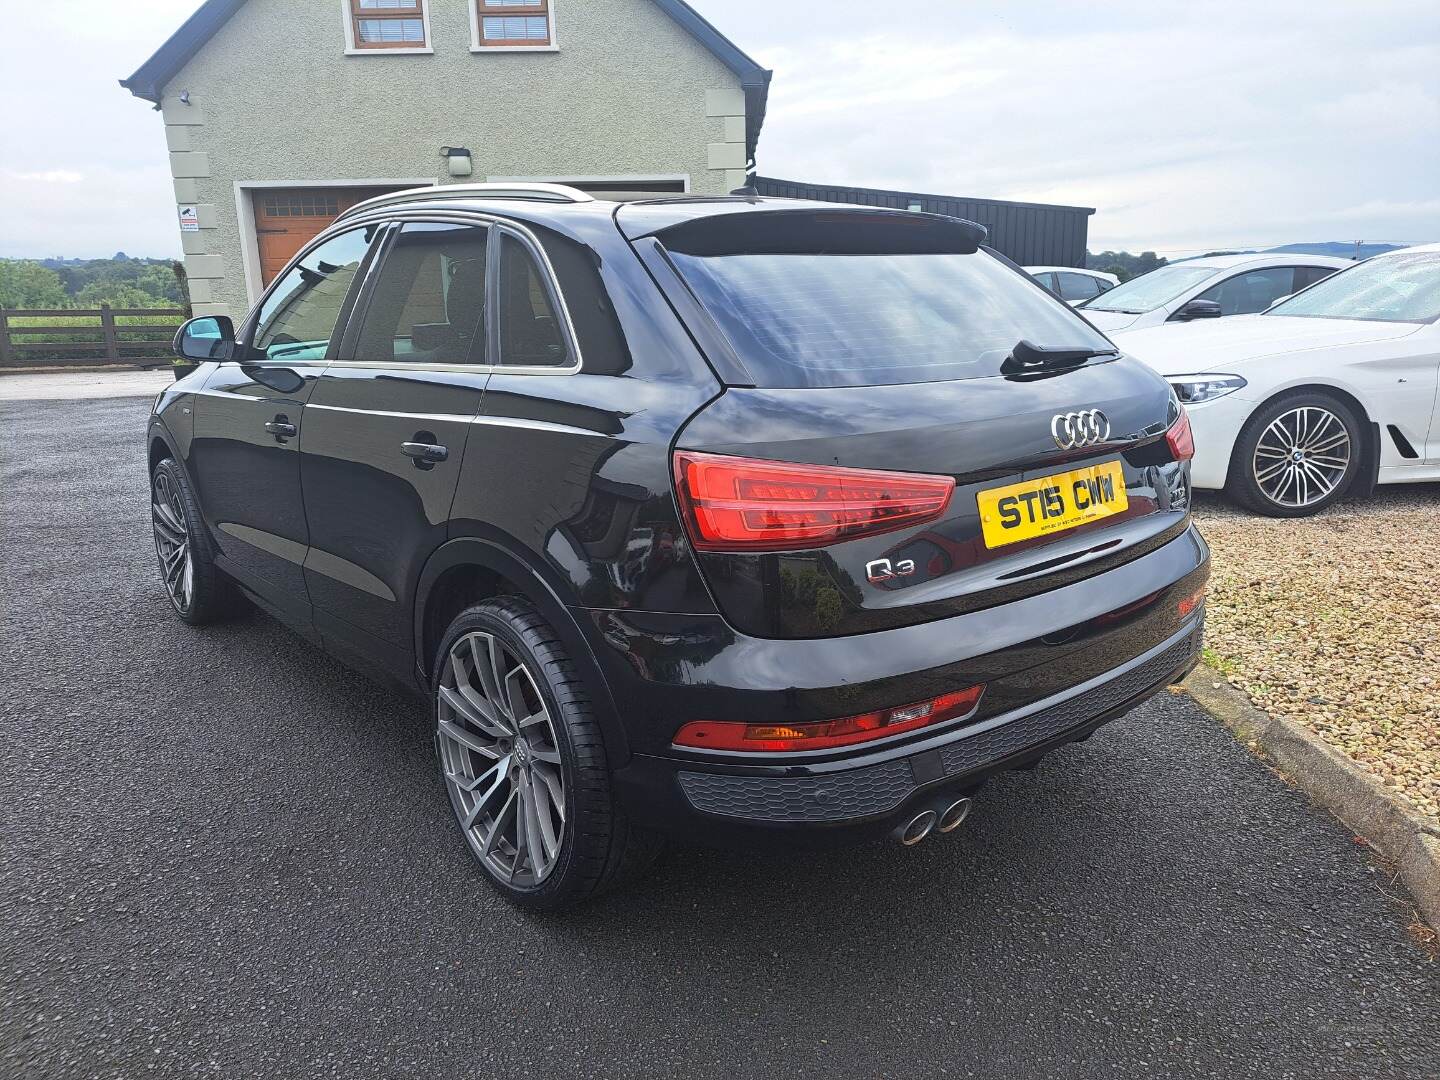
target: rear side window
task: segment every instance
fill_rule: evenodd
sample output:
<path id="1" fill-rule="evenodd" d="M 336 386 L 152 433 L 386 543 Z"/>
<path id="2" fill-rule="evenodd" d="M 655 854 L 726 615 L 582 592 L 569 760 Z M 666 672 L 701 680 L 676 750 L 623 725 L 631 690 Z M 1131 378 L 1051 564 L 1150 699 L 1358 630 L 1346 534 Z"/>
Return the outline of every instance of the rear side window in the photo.
<path id="1" fill-rule="evenodd" d="M 1075 273 L 1061 272 L 1057 274 L 1060 287 L 1060 296 L 1066 301 L 1088 299 L 1099 294 L 1101 289 L 1099 280 L 1089 275 Z"/>
<path id="2" fill-rule="evenodd" d="M 500 282 L 499 321 L 500 365 L 514 367 L 560 367 L 573 362 L 546 278 L 527 246 L 512 234 L 502 232 L 499 262 Z"/>
<path id="3" fill-rule="evenodd" d="M 486 362 L 484 323 L 487 227 L 446 223 L 412 222 L 403 225 L 386 255 L 365 311 L 364 321 L 354 358 L 371 362 L 481 364 Z"/>
<path id="4" fill-rule="evenodd" d="M 989 253 L 976 249 L 974 228 L 949 219 L 828 211 L 820 212 L 762 212 L 706 218 L 662 232 L 658 237 L 689 287 L 720 326 L 756 384 L 767 387 L 852 386 L 958 380 L 995 376 L 1017 342 L 1109 351 L 1109 343 L 1062 302 Z"/>
<path id="5" fill-rule="evenodd" d="M 1294 290 L 1297 292 L 1335 273 L 1336 269 L 1332 267 L 1298 266 L 1294 268 Z"/>

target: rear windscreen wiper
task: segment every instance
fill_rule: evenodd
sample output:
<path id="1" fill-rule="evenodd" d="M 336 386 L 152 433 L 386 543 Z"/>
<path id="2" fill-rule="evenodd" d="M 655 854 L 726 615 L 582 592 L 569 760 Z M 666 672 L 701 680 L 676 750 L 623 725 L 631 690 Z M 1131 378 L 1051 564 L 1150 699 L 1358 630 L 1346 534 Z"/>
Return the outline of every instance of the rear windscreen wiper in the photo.
<path id="1" fill-rule="evenodd" d="M 1005 375 L 1033 374 L 1078 366 L 1095 357 L 1105 355 L 1118 355 L 1118 350 L 1111 348 L 1038 346 L 1026 340 L 1022 340 L 1014 346 L 1011 354 L 1001 365 L 1001 373 Z"/>

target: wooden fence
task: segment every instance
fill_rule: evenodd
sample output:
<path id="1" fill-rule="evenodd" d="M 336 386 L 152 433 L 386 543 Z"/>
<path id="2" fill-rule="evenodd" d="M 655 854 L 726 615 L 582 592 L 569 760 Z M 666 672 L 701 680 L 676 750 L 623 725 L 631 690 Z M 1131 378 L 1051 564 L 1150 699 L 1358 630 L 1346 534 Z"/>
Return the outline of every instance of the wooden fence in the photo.
<path id="1" fill-rule="evenodd" d="M 167 360 L 175 331 L 187 314 L 182 309 L 162 308 L 122 309 L 104 305 L 96 309 L 0 309 L 0 367 L 89 365 L 115 363 L 134 363 L 148 359 Z"/>

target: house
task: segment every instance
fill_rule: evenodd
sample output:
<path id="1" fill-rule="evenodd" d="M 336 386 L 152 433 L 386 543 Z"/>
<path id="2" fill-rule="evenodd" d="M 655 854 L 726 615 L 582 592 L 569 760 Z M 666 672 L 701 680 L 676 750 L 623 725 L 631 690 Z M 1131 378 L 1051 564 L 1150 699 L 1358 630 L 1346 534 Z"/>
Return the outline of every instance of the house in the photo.
<path id="1" fill-rule="evenodd" d="M 462 179 L 559 181 L 593 191 L 726 193 L 746 182 L 764 117 L 770 75 L 682 0 L 207 0 L 122 86 L 155 105 L 163 117 L 194 313 L 241 315 L 292 256 L 346 207 L 385 191 Z"/>
<path id="2" fill-rule="evenodd" d="M 1095 213 L 1095 208 L 1063 205 L 1009 201 L 813 183 L 753 175 L 749 181 L 756 193 L 765 196 L 806 199 L 920 211 L 963 218 L 986 226 L 989 246 L 1022 266 L 1085 266 L 1089 217 Z"/>

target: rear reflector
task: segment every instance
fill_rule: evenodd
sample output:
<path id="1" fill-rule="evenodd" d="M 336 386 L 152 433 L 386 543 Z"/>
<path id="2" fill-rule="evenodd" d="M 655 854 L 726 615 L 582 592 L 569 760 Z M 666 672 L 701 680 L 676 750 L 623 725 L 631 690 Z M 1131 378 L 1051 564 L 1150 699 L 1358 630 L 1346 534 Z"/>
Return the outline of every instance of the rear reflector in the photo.
<path id="1" fill-rule="evenodd" d="M 1184 461 L 1191 460 L 1194 455 L 1193 433 L 1188 416 L 1182 405 L 1180 416 L 1166 432 L 1166 439 L 1173 457 L 1177 461 Z"/>
<path id="2" fill-rule="evenodd" d="M 741 551 L 772 551 L 819 547 L 844 540 L 906 528 L 941 517 L 955 486 L 953 477 L 792 464 L 677 450 L 674 460 L 677 490 L 695 547 L 704 550 Z"/>
<path id="3" fill-rule="evenodd" d="M 910 705 L 827 721 L 789 725 L 748 724 L 739 722 L 699 721 L 685 724 L 674 738 L 674 746 L 710 750 L 773 752 L 816 750 L 847 746 L 922 728 L 969 715 L 977 708 L 984 689 L 983 684 Z"/>

